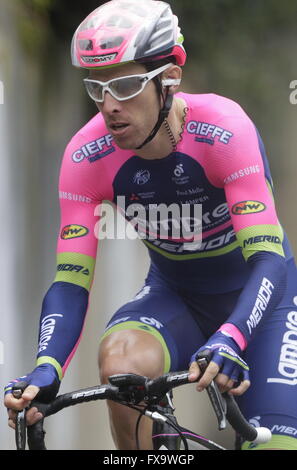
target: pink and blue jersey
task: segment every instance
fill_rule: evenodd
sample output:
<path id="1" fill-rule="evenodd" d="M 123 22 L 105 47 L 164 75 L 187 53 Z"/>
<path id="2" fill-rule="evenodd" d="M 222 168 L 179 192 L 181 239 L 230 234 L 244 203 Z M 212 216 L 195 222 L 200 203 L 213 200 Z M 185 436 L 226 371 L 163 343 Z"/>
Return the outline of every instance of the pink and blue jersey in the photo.
<path id="1" fill-rule="evenodd" d="M 190 357 L 218 330 L 222 329 L 233 338 L 241 349 L 250 368 L 251 387 L 240 399 L 241 409 L 246 418 L 270 428 L 273 434 L 271 448 L 296 449 L 297 412 L 296 408 L 297 358 L 296 336 L 297 326 L 297 271 L 287 238 L 279 222 L 274 205 L 272 181 L 263 143 L 254 124 L 239 105 L 228 99 L 213 94 L 195 95 L 180 93 L 176 96 L 182 100 L 186 111 L 181 139 L 172 153 L 161 159 L 142 159 L 132 150 L 124 151 L 117 147 L 106 127 L 102 115 L 98 114 L 75 135 L 67 146 L 61 168 L 59 191 L 61 206 L 61 221 L 57 251 L 57 274 L 43 301 L 40 328 L 37 365 L 52 364 L 60 381 L 79 343 L 87 309 L 97 253 L 100 210 L 103 201 L 110 201 L 136 228 L 148 250 L 151 264 L 143 289 L 130 301 L 118 310 L 109 321 L 103 338 L 117 331 L 139 329 L 155 336 L 162 346 L 164 353 L 164 371 L 183 370 L 188 367 Z M 197 219 L 195 211 L 179 218 L 180 226 L 187 227 L 186 235 L 198 224 L 202 231 L 202 239 L 175 233 L 177 219 L 168 211 L 166 217 L 150 220 L 150 209 L 161 205 L 193 208 L 202 204 L 202 212 Z M 135 219 L 131 206 L 141 206 L 143 214 Z M 167 237 L 162 235 L 165 226 Z"/>
<path id="2" fill-rule="evenodd" d="M 49 362 L 55 365 L 61 378 L 77 346 L 83 325 L 93 276 L 98 243 L 97 235 L 100 203 L 110 201 L 116 205 L 119 200 L 124 201 L 124 207 L 119 208 L 129 221 L 128 210 L 131 203 L 138 202 L 147 210 L 154 204 L 202 205 L 202 242 L 171 237 L 164 239 L 160 236 L 150 236 L 150 227 L 144 225 L 143 231 L 147 235 L 142 239 L 148 249 L 151 260 L 151 271 L 173 287 L 185 288 L 194 294 L 220 294 L 243 289 L 242 300 L 238 302 L 227 322 L 241 344 L 246 345 L 264 316 L 278 303 L 283 294 L 284 262 L 293 257 L 275 211 L 272 182 L 263 144 L 255 126 L 239 105 L 230 100 L 213 94 L 195 95 L 180 93 L 176 97 L 183 100 L 187 109 L 182 137 L 175 150 L 163 159 L 143 159 L 131 150 L 121 150 L 115 144 L 105 125 L 102 115 L 98 114 L 75 135 L 67 146 L 61 168 L 59 190 L 61 205 L 61 222 L 57 251 L 57 275 L 44 300 L 40 331 L 38 363 Z M 255 298 L 249 295 L 251 286 L 257 294 L 262 287 L 266 299 L 259 311 L 253 312 Z M 53 328 L 50 336 L 46 328 L 49 321 Z M 190 216 L 189 225 L 196 223 Z M 166 220 L 167 226 L 175 222 Z"/>

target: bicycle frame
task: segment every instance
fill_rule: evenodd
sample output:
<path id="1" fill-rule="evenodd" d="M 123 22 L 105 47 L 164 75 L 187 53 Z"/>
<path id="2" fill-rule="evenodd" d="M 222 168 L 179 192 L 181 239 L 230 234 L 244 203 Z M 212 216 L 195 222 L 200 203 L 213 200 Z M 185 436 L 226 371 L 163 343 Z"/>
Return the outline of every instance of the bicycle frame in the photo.
<path id="1" fill-rule="evenodd" d="M 180 433 L 176 432 L 170 424 L 154 421 L 153 426 L 152 438 L 154 447 L 154 450 L 226 450 L 225 448 L 212 441 L 179 425 L 175 416 L 174 415 L 174 409 L 172 401 L 173 397 L 171 394 L 167 407 L 164 405 L 160 412 L 163 415 L 169 416 L 174 423 L 179 429 Z M 185 439 L 187 447 L 183 444 Z M 162 408 L 161 404 L 159 408 Z"/>

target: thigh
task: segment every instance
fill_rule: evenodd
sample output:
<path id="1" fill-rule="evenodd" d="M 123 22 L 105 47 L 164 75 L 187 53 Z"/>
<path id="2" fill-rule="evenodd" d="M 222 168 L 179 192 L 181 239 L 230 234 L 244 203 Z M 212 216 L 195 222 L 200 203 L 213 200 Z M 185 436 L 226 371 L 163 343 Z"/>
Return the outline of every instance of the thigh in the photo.
<path id="1" fill-rule="evenodd" d="M 130 329 L 145 331 L 155 336 L 162 346 L 164 352 L 165 362 L 164 372 L 182 370 L 188 368 L 191 355 L 206 341 L 202 334 L 198 325 L 182 298 L 171 288 L 165 283 L 151 284 L 146 284 L 143 288 L 134 298 L 119 309 L 108 322 L 103 338 L 116 331 L 122 331 Z"/>
<path id="2" fill-rule="evenodd" d="M 251 388 L 240 398 L 240 406 L 246 417 L 254 424 L 269 427 L 274 435 L 270 444 L 254 446 L 245 444 L 243 448 L 260 448 L 297 449 L 297 323 L 297 274 L 295 263 L 289 262 L 287 291 L 283 299 L 271 317 L 265 321 L 258 334 L 248 347 L 246 358 L 251 370 Z"/>

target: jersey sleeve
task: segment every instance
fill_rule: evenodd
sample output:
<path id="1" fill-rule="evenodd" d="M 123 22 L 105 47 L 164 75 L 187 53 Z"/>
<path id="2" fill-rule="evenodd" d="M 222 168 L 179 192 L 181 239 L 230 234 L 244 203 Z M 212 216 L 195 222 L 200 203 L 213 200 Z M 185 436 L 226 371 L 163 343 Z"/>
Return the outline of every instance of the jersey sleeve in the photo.
<path id="1" fill-rule="evenodd" d="M 220 142 L 211 162 L 212 168 L 212 177 L 215 184 L 224 189 L 234 229 L 244 257 L 247 261 L 255 253 L 261 251 L 273 252 L 284 257 L 282 244 L 283 240 L 283 231 L 277 217 L 273 195 L 272 182 L 266 173 L 264 157 L 261 153 L 257 131 L 251 120 L 241 111 L 238 115 L 229 117 L 221 118 L 219 125 L 223 128 L 228 130 L 230 137 L 226 143 Z"/>
<path id="2" fill-rule="evenodd" d="M 211 168 L 210 173 L 213 184 L 224 189 L 233 227 L 243 255 L 250 268 L 250 276 L 240 296 L 235 308 L 227 322 L 228 326 L 232 325 L 237 342 L 243 349 L 253 337 L 266 315 L 270 314 L 277 306 L 284 294 L 286 282 L 286 266 L 283 248 L 283 232 L 278 219 L 275 207 L 271 183 L 267 169 L 267 163 L 261 153 L 258 136 L 255 126 L 241 108 L 232 115 L 221 117 L 218 125 L 223 129 L 228 129 L 228 139 L 224 142 L 220 142 L 213 155 L 209 157 Z"/>
<path id="3" fill-rule="evenodd" d="M 94 179 L 89 163 L 85 165 L 77 164 L 72 160 L 73 148 L 77 148 L 77 143 L 69 145 L 64 156 L 60 173 L 59 184 L 60 214 L 60 228 L 58 236 L 57 251 L 57 272 L 55 281 L 70 282 L 90 290 L 93 277 L 98 243 L 98 238 L 97 234 L 99 209 L 104 197 L 96 187 L 100 188 L 100 178 L 96 185 L 93 183 Z"/>
<path id="4" fill-rule="evenodd" d="M 74 152 L 82 143 L 79 136 L 75 137 L 67 147 L 63 159 L 60 173 L 59 184 L 60 210 L 60 225 L 57 246 L 57 269 L 55 278 L 43 301 L 40 321 L 37 366 L 48 362 L 55 367 L 58 376 L 61 380 L 78 346 L 82 331 L 88 306 L 89 293 L 93 280 L 98 242 L 97 237 L 97 232 L 99 217 L 99 208 L 104 196 L 100 192 L 100 174 L 95 177 L 94 170 L 88 162 L 80 164 L 76 163 L 73 157 Z"/>

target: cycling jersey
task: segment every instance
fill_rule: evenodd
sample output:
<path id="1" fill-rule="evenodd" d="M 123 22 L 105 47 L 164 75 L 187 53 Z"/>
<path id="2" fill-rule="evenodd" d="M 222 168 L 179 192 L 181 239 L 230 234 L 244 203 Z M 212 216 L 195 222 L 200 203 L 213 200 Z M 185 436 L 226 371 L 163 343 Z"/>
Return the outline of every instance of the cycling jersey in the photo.
<path id="1" fill-rule="evenodd" d="M 284 271 L 281 267 L 285 256 L 288 260 L 292 255 L 276 215 L 272 192 L 272 182 L 263 144 L 254 125 L 237 103 L 214 94 L 194 95 L 180 93 L 176 96 L 183 101 L 187 109 L 182 138 L 175 151 L 164 158 L 148 160 L 138 157 L 132 150 L 121 150 L 116 146 L 106 128 L 102 115 L 98 114 L 73 137 L 66 149 L 61 169 L 59 191 L 61 203 L 61 223 L 57 254 L 57 276 L 45 299 L 41 321 L 41 338 L 39 356 L 54 357 L 61 376 L 77 343 L 83 324 L 96 258 L 99 205 L 104 199 L 122 205 L 121 212 L 127 215 L 131 202 L 138 200 L 146 210 L 153 204 L 202 204 L 202 243 L 170 237 L 166 239 L 150 237 L 150 232 L 145 226 L 146 238 L 142 240 L 148 247 L 152 263 L 170 284 L 189 287 L 200 293 L 221 293 L 242 288 L 249 281 L 250 286 L 265 297 L 265 308 L 261 305 L 253 315 L 245 312 L 254 310 L 249 303 L 255 300 L 249 294 L 233 314 L 233 322 L 248 340 L 270 303 L 274 305 L 281 299 Z M 265 252 L 267 260 L 257 263 L 258 273 L 251 276 L 251 268 L 246 261 L 252 260 L 254 255 Z M 70 310 L 72 321 L 72 335 L 68 334 L 65 344 L 64 328 L 68 328 L 66 316 Z M 48 343 L 47 325 L 54 326 L 54 333 Z"/>
<path id="2" fill-rule="evenodd" d="M 130 205 L 136 202 L 143 208 L 143 217 L 136 220 L 151 260 L 150 277 L 152 273 L 171 290 L 182 289 L 188 298 L 219 296 L 234 292 L 240 293 L 232 304 L 232 310 L 221 308 L 229 315 L 222 315 L 219 308 L 210 310 L 206 317 L 201 316 L 200 328 L 209 334 L 226 322 L 243 350 L 254 337 L 255 333 L 280 302 L 286 289 L 287 266 L 292 256 L 289 244 L 276 214 L 273 197 L 273 185 L 263 143 L 254 124 L 238 104 L 226 98 L 212 94 L 198 95 L 179 93 L 175 96 L 184 102 L 185 112 L 183 132 L 175 150 L 163 159 L 143 159 L 131 150 L 122 150 L 117 147 L 107 129 L 100 112 L 72 138 L 65 151 L 60 174 L 59 191 L 61 206 L 61 222 L 57 251 L 57 272 L 54 282 L 44 299 L 41 318 L 38 364 L 46 362 L 53 363 L 61 379 L 78 345 L 85 317 L 94 270 L 98 240 L 100 205 L 103 201 L 111 201 L 128 220 L 134 220 Z M 189 205 L 202 204 L 201 228 L 202 240 L 173 235 L 175 219 L 169 216 L 152 226 L 148 221 L 151 206 Z M 168 358 L 167 365 L 175 363 L 173 341 L 154 326 L 149 330 L 163 343 Z M 192 229 L 198 220 L 191 214 L 180 219 L 181 226 Z M 169 236 L 165 238 L 160 235 L 165 224 L 169 231 Z M 199 337 L 192 353 L 201 345 Z M 128 322 L 125 328 L 136 326 Z M 112 323 L 107 332 L 113 331 Z M 214 329 L 209 328 L 213 321 Z"/>
<path id="3" fill-rule="evenodd" d="M 80 230 L 73 225 L 83 226 L 77 236 L 60 236 L 57 253 L 76 252 L 95 258 L 97 241 L 94 231 L 96 220 L 94 209 L 103 200 L 124 201 L 125 211 L 135 199 L 146 208 L 154 204 L 203 204 L 203 243 L 195 250 L 195 243 L 171 240 L 143 240 L 149 249 L 152 261 L 170 281 L 192 285 L 201 292 L 226 291 L 243 285 L 249 273 L 243 258 L 248 259 L 254 252 L 263 250 L 283 255 L 283 235 L 275 211 L 272 194 L 272 181 L 263 145 L 253 124 L 238 105 L 231 101 L 215 95 L 192 95 L 178 94 L 186 103 L 188 110 L 183 137 L 176 150 L 165 158 L 148 160 L 138 157 L 133 151 L 121 150 L 117 148 L 106 128 L 101 114 L 96 115 L 72 140 L 66 150 L 61 171 L 60 192 L 63 222 L 61 230 Z M 85 285 L 80 272 L 80 285 Z M 291 256 L 286 244 L 287 257 Z M 64 274 L 57 278 L 66 280 Z M 89 287 L 91 276 L 86 280 Z M 230 262 L 226 263 L 226 253 Z"/>

